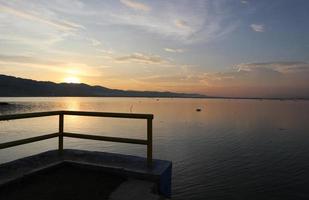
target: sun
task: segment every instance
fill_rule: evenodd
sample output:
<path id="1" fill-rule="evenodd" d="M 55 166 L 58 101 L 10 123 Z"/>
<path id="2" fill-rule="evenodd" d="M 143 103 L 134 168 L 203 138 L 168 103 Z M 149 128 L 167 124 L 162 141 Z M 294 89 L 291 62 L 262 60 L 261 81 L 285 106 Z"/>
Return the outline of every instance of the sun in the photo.
<path id="1" fill-rule="evenodd" d="M 78 77 L 74 77 L 70 76 L 71 77 L 65 77 L 64 80 L 65 83 L 80 83 L 80 79 Z"/>

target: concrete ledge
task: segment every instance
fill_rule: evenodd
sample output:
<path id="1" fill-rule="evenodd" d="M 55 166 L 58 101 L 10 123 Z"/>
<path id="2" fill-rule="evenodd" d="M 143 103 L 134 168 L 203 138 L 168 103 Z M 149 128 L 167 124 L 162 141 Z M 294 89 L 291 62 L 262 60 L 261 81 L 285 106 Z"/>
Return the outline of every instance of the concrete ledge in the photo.
<path id="1" fill-rule="evenodd" d="M 109 200 L 139 200 L 137 199 L 146 200 L 158 200 L 162 199 L 162 197 L 153 193 L 152 193 L 155 189 L 156 188 L 155 184 L 151 182 L 138 180 L 134 179 L 135 180 L 129 180 L 123 183 L 110 195 Z"/>
<path id="2" fill-rule="evenodd" d="M 69 162 L 73 164 L 84 165 L 84 167 L 98 168 L 107 172 L 117 173 L 118 174 L 125 177 L 153 182 L 156 186 L 158 195 L 159 194 L 169 198 L 171 195 L 171 183 L 172 163 L 168 161 L 154 159 L 152 168 L 148 168 L 146 158 L 128 155 L 119 154 L 102 152 L 87 151 L 79 150 L 65 149 L 62 154 L 59 154 L 58 150 L 54 150 L 27 157 L 6 163 L 0 165 L 0 186 L 16 180 L 22 177 L 64 162 Z"/>

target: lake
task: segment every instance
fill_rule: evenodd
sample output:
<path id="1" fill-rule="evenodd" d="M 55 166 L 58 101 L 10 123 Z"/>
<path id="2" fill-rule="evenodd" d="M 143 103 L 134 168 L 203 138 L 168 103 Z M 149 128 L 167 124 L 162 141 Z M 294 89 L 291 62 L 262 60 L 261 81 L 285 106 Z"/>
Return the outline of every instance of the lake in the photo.
<path id="1" fill-rule="evenodd" d="M 154 139 L 154 158 L 171 160 L 173 164 L 173 199 L 179 200 L 200 199 L 309 199 L 309 101 L 248 100 L 210 99 L 135 98 L 66 98 L 0 98 L 0 101 L 12 102 L 11 106 L 0 106 L 0 114 L 5 114 L 44 111 L 59 110 L 71 110 L 140 113 L 154 113 L 153 129 Z M 133 119 L 118 119 L 89 117 L 67 116 L 65 120 L 65 131 L 123 137 L 146 138 L 146 121 Z M 0 122 L 0 141 L 4 142 L 58 131 L 58 117 L 47 117 Z M 144 146 L 65 138 L 64 147 L 91 150 L 103 151 L 146 156 L 146 147 Z M 44 151 L 57 148 L 57 138 L 25 145 L 0 151 L 0 163 L 5 162 Z M 197 112 L 198 107 L 201 111 Z"/>

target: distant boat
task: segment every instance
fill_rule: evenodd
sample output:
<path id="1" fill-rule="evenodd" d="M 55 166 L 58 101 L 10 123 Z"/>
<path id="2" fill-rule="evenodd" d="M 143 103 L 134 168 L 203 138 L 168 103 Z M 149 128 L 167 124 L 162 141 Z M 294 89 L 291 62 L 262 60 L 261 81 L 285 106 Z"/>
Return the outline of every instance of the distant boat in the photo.
<path id="1" fill-rule="evenodd" d="M 196 111 L 199 112 L 203 110 L 201 108 L 197 108 Z"/>
<path id="2" fill-rule="evenodd" d="M 9 103 L 5 102 L 0 102 L 0 106 L 2 106 L 11 105 Z"/>

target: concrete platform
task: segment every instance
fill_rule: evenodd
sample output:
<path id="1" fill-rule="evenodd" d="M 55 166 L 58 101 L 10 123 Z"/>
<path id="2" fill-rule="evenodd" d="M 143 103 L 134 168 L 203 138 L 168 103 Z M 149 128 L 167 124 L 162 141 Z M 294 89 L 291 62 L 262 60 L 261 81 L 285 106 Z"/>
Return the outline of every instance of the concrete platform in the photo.
<path id="1" fill-rule="evenodd" d="M 143 198 L 141 199 L 159 199 L 163 197 L 171 198 L 171 183 L 172 163 L 168 161 L 154 159 L 152 168 L 147 168 L 147 163 L 145 158 L 134 156 L 118 154 L 101 152 L 84 151 L 80 150 L 65 149 L 61 155 L 59 154 L 58 150 L 49 151 L 32 156 L 20 159 L 0 165 L 0 187 L 29 175 L 44 171 L 54 166 L 64 163 L 70 163 L 70 165 L 76 165 L 81 166 L 85 169 L 93 169 L 102 171 L 104 173 L 111 174 L 115 174 L 118 176 L 124 177 L 128 180 L 120 185 L 121 186 L 111 194 L 110 199 L 116 200 L 117 199 L 134 199 L 138 196 Z"/>
<path id="2" fill-rule="evenodd" d="M 154 193 L 154 191 L 156 187 L 154 183 L 147 181 L 143 181 L 134 179 L 123 182 L 115 191 L 113 191 L 109 198 L 109 200 L 159 200 L 166 199 L 162 196 L 158 195 Z"/>

